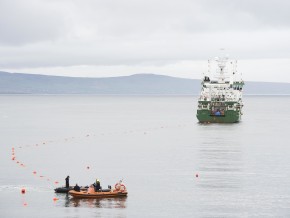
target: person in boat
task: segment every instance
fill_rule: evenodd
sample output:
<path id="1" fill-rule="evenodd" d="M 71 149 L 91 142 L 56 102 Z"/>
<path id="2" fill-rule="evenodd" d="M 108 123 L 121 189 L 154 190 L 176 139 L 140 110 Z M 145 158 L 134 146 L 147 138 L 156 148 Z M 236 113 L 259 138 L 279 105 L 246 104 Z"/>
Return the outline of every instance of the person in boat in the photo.
<path id="1" fill-rule="evenodd" d="M 80 192 L 80 185 L 79 187 L 77 183 L 74 187 L 74 191 Z"/>
<path id="2" fill-rule="evenodd" d="M 100 190 L 101 189 L 100 182 L 97 178 L 96 180 L 95 186 L 95 190 L 96 192 Z"/>
<path id="3" fill-rule="evenodd" d="M 92 185 L 91 184 L 87 191 L 87 193 L 91 193 L 90 194 L 94 193 L 94 186 Z"/>
<path id="4" fill-rule="evenodd" d="M 65 179 L 66 183 L 66 188 L 69 188 L 69 178 L 71 177 L 67 176 Z"/>

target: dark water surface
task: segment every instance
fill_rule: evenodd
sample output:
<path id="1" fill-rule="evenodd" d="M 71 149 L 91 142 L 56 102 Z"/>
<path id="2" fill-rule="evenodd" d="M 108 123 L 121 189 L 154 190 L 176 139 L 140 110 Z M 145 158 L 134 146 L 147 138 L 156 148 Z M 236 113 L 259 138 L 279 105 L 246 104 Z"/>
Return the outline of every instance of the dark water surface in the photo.
<path id="1" fill-rule="evenodd" d="M 290 124 L 289 96 L 244 96 L 244 114 L 241 122 L 237 124 L 198 124 L 195 117 L 197 97 L 156 97 L 136 96 L 132 97 L 100 96 L 0 96 L 0 173 L 0 217 L 117 217 L 290 217 Z M 53 188 L 64 184 L 64 179 L 68 174 L 71 178 L 71 184 L 89 185 L 99 178 L 103 187 L 110 186 L 123 177 L 129 193 L 128 198 L 112 199 L 96 199 L 78 200 L 64 194 L 55 194 Z M 14 146 L 16 159 L 11 161 Z M 21 194 L 21 188 L 26 188 L 26 194 Z"/>

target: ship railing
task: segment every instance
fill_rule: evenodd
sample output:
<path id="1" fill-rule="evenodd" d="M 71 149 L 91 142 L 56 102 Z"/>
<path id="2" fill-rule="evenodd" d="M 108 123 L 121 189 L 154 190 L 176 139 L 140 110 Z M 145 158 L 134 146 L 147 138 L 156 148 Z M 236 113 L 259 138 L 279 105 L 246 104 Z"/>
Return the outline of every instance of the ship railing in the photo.
<path id="1" fill-rule="evenodd" d="M 212 98 L 212 101 L 221 102 L 227 100 L 224 98 Z"/>
<path id="2" fill-rule="evenodd" d="M 211 99 L 207 97 L 201 97 L 197 100 L 202 101 L 210 101 Z"/>

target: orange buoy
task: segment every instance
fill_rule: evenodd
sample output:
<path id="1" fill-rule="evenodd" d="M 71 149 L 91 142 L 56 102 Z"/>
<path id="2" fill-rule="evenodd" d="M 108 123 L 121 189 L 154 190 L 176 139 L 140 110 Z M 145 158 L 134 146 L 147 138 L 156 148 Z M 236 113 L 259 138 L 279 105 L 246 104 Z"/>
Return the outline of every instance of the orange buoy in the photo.
<path id="1" fill-rule="evenodd" d="M 59 199 L 55 197 L 54 196 L 53 201 L 55 201 L 59 200 Z"/>
<path id="2" fill-rule="evenodd" d="M 27 205 L 26 201 L 24 204 L 23 202 L 23 206 L 27 206 Z"/>
<path id="3" fill-rule="evenodd" d="M 197 172 L 195 176 L 196 176 L 197 179 L 199 176 Z"/>
<path id="4" fill-rule="evenodd" d="M 15 160 L 15 157 L 12 157 L 12 160 Z"/>
<path id="5" fill-rule="evenodd" d="M 57 184 L 60 182 L 56 181 L 53 183 Z"/>
<path id="6" fill-rule="evenodd" d="M 21 191 L 22 194 L 25 194 L 26 191 L 25 188 L 22 188 Z"/>
<path id="7" fill-rule="evenodd" d="M 36 174 L 38 172 L 34 171 L 33 170 L 33 174 Z"/>

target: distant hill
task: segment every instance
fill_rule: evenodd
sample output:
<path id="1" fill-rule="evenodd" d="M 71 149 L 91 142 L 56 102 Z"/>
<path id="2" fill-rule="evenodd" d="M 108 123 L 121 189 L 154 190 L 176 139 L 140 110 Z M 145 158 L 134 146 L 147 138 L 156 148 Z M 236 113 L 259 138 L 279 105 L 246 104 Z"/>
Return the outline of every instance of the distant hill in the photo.
<path id="1" fill-rule="evenodd" d="M 39 75 L 30 74 L 10 73 L 0 71 L 0 94 L 106 94 L 129 95 L 155 95 L 197 95 L 200 91 L 200 80 L 178 78 L 152 74 L 137 74 L 130 76 L 113 77 L 103 78 L 92 78 L 70 77 Z M 290 83 L 245 82 L 244 94 L 290 94 Z"/>

